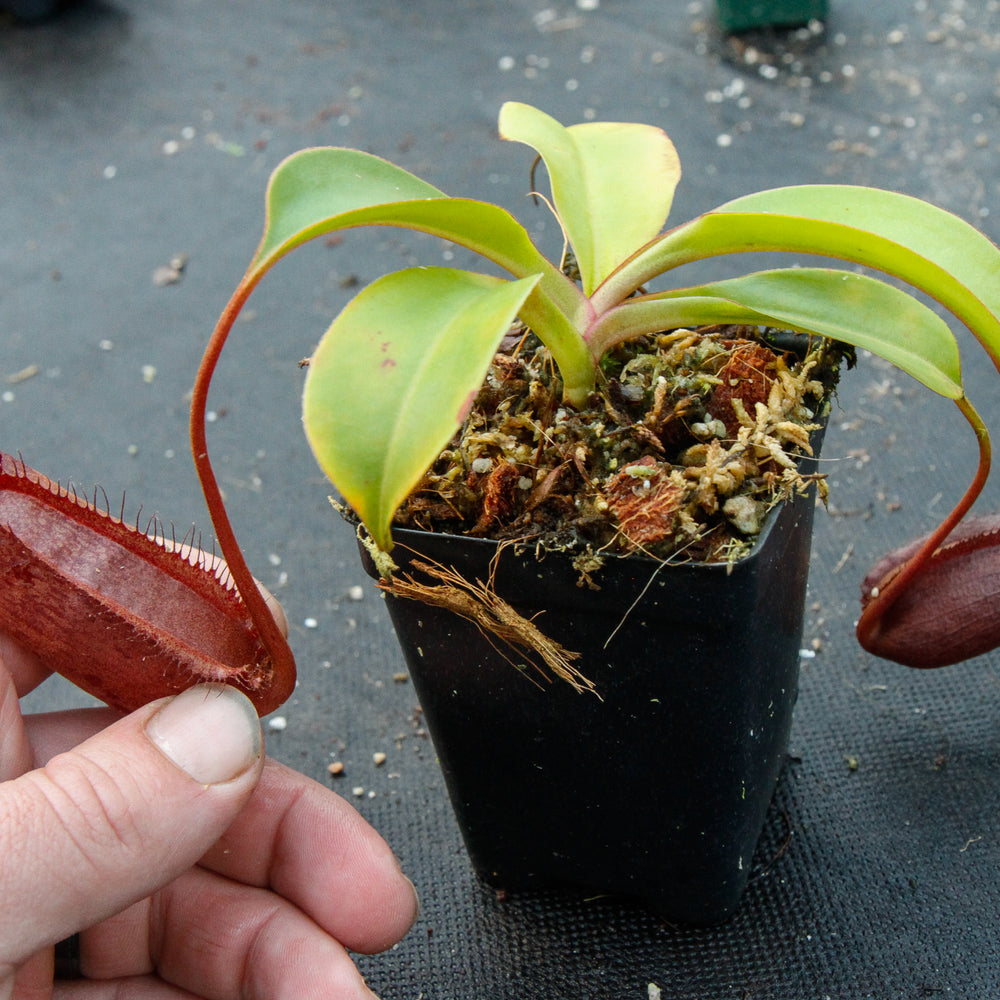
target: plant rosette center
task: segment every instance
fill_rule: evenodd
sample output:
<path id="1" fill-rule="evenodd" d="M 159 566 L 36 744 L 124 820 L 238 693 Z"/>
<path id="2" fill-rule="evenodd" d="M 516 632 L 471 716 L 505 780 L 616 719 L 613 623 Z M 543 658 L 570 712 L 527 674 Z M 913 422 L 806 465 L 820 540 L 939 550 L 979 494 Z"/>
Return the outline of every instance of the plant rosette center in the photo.
<path id="1" fill-rule="evenodd" d="M 837 379 L 843 352 L 822 338 L 794 337 L 797 351 L 777 346 L 777 339 L 752 326 L 718 326 L 696 330 L 684 329 L 632 341 L 613 350 L 601 363 L 601 387 L 580 410 L 562 404 L 562 388 L 547 352 L 523 328 L 513 330 L 498 353 L 462 427 L 400 509 L 396 525 L 517 542 L 547 552 L 567 552 L 585 578 L 599 568 L 603 556 L 638 552 L 673 561 L 731 562 L 749 553 L 771 507 L 802 492 L 823 477 L 798 471 L 798 458 L 812 454 L 810 440 Z"/>

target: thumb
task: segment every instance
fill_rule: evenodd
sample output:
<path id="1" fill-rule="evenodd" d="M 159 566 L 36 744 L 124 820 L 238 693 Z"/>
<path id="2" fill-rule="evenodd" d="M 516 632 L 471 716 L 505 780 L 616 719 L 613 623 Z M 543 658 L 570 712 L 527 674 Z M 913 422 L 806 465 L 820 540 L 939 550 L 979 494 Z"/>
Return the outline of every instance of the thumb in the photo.
<path id="1" fill-rule="evenodd" d="M 0 958 L 0 962 L 18 965 L 33 953 L 118 912 L 164 886 L 195 863 L 222 834 L 248 800 L 262 771 L 263 755 L 260 723 L 251 702 L 235 688 L 207 683 L 142 708 L 40 768 L 0 785 Z"/>

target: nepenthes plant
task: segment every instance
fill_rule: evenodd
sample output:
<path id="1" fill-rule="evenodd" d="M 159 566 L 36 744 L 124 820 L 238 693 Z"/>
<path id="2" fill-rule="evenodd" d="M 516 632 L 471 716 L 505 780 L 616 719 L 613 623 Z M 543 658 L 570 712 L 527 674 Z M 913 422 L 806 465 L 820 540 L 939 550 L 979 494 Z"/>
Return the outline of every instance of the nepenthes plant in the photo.
<path id="1" fill-rule="evenodd" d="M 109 703 L 126 709 L 204 678 L 242 686 L 264 713 L 282 703 L 294 686 L 294 660 L 239 550 L 208 455 L 205 414 L 211 378 L 234 321 L 255 287 L 278 260 L 314 237 L 369 224 L 424 231 L 470 249 L 510 274 L 512 280 L 450 268 L 409 268 L 377 279 L 348 304 L 323 337 L 309 368 L 304 397 L 305 430 L 318 460 L 383 551 L 389 552 L 393 514 L 460 426 L 498 346 L 517 316 L 548 349 L 562 379 L 564 407 L 576 407 L 601 390 L 601 358 L 618 344 L 653 333 L 715 323 L 742 323 L 799 331 L 866 348 L 956 404 L 978 442 L 979 464 L 971 486 L 936 531 L 878 562 L 864 583 L 858 638 L 869 651 L 914 666 L 940 666 L 1000 645 L 1000 527 L 996 518 L 962 520 L 986 484 L 992 454 L 986 426 L 965 395 L 956 338 L 937 313 L 897 286 L 855 270 L 855 265 L 889 274 L 936 300 L 973 332 L 994 364 L 1000 367 L 1000 249 L 961 219 L 916 198 L 863 186 L 807 185 L 752 193 L 662 233 L 681 172 L 675 149 L 662 129 L 627 123 L 589 123 L 567 127 L 526 104 L 503 105 L 500 135 L 535 148 L 548 169 L 554 209 L 580 270 L 575 279 L 541 254 L 522 225 L 498 205 L 451 197 L 397 166 L 370 154 L 343 148 L 304 149 L 276 167 L 268 188 L 265 233 L 249 267 L 218 322 L 197 374 L 190 413 L 193 455 L 225 566 L 119 519 L 6 455 L 0 470 L 0 625 L 71 679 Z M 842 259 L 853 269 L 803 267 L 758 271 L 722 281 L 647 292 L 647 284 L 699 259 L 763 250 Z"/>

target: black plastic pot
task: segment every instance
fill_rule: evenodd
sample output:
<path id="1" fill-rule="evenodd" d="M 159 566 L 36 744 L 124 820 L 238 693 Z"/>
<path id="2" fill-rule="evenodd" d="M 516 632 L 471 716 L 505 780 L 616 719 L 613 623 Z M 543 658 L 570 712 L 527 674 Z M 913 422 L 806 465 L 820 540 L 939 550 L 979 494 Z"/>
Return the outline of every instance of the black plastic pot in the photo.
<path id="1" fill-rule="evenodd" d="M 825 20 L 827 16 L 827 0 L 717 0 L 718 13 L 721 25 L 728 32 L 737 32 L 770 26 L 781 27 L 801 26 L 812 20 Z"/>
<path id="2" fill-rule="evenodd" d="M 660 565 L 646 558 L 611 559 L 600 572 L 601 591 L 582 590 L 568 561 L 551 555 L 540 562 L 504 550 L 495 577 L 495 591 L 552 638 L 584 655 L 577 665 L 601 695 L 577 694 L 563 680 L 536 685 L 509 662 L 510 652 L 485 639 L 474 625 L 448 611 L 392 596 L 387 602 L 473 864 L 486 883 L 508 890 L 564 884 L 640 898 L 670 920 L 715 923 L 731 915 L 747 883 L 754 851 L 785 755 L 797 689 L 801 633 L 814 501 L 810 495 L 783 506 L 772 516 L 752 554 L 733 565 Z M 392 556 L 404 571 L 415 552 L 459 570 L 468 579 L 487 580 L 496 542 L 398 529 Z"/>

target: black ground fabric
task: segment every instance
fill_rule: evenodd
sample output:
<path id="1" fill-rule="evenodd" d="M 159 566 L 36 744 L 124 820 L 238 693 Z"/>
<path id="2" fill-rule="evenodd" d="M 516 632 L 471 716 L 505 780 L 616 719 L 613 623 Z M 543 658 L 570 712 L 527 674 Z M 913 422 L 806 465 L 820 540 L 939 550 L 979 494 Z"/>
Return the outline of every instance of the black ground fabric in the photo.
<path id="1" fill-rule="evenodd" d="M 546 250 L 559 252 L 554 220 L 528 200 L 530 153 L 496 138 L 496 112 L 507 98 L 534 103 L 566 123 L 591 119 L 652 121 L 672 134 L 685 170 L 672 215 L 677 223 L 749 190 L 813 181 L 871 184 L 930 199 L 1000 237 L 1000 9 L 994 0 L 832 0 L 826 25 L 725 38 L 710 0 L 243 0 L 92 0 L 30 24 L 0 17 L 0 446 L 52 477 L 106 493 L 184 530 L 208 524 L 186 443 L 187 396 L 206 337 L 258 244 L 267 175 L 286 154 L 312 144 L 348 145 L 386 156 L 450 193 L 497 201 L 523 219 Z M 853 639 L 860 581 L 876 556 L 935 525 L 973 474 L 975 444 L 953 407 L 867 355 L 840 388 L 823 453 L 831 503 L 816 513 L 800 685 L 790 755 L 758 849 L 753 879 L 737 916 L 714 928 L 669 926 L 630 902 L 557 891 L 500 896 L 476 881 L 466 859 L 429 738 L 378 593 L 361 571 L 351 530 L 335 514 L 301 431 L 299 366 L 355 285 L 412 262 L 475 266 L 471 253 L 386 229 L 314 244 L 280 266 L 252 298 L 213 387 L 210 445 L 250 565 L 286 606 L 301 678 L 295 695 L 266 726 L 269 752 L 348 797 L 391 843 L 420 891 L 423 913 L 411 934 L 391 952 L 358 961 L 383 1000 L 909 1000 L 999 996 L 1000 655 L 933 672 L 912 671 L 864 654 Z M 963 331 L 969 396 L 993 425 L 1000 414 L 995 373 Z M 82 703 L 69 685 L 48 682 L 30 701 L 35 710 Z M 704 265 L 691 281 L 734 273 L 723 258 Z M 671 762 L 635 759 L 652 777 Z M 982 505 L 1000 507 L 995 485 Z"/>

